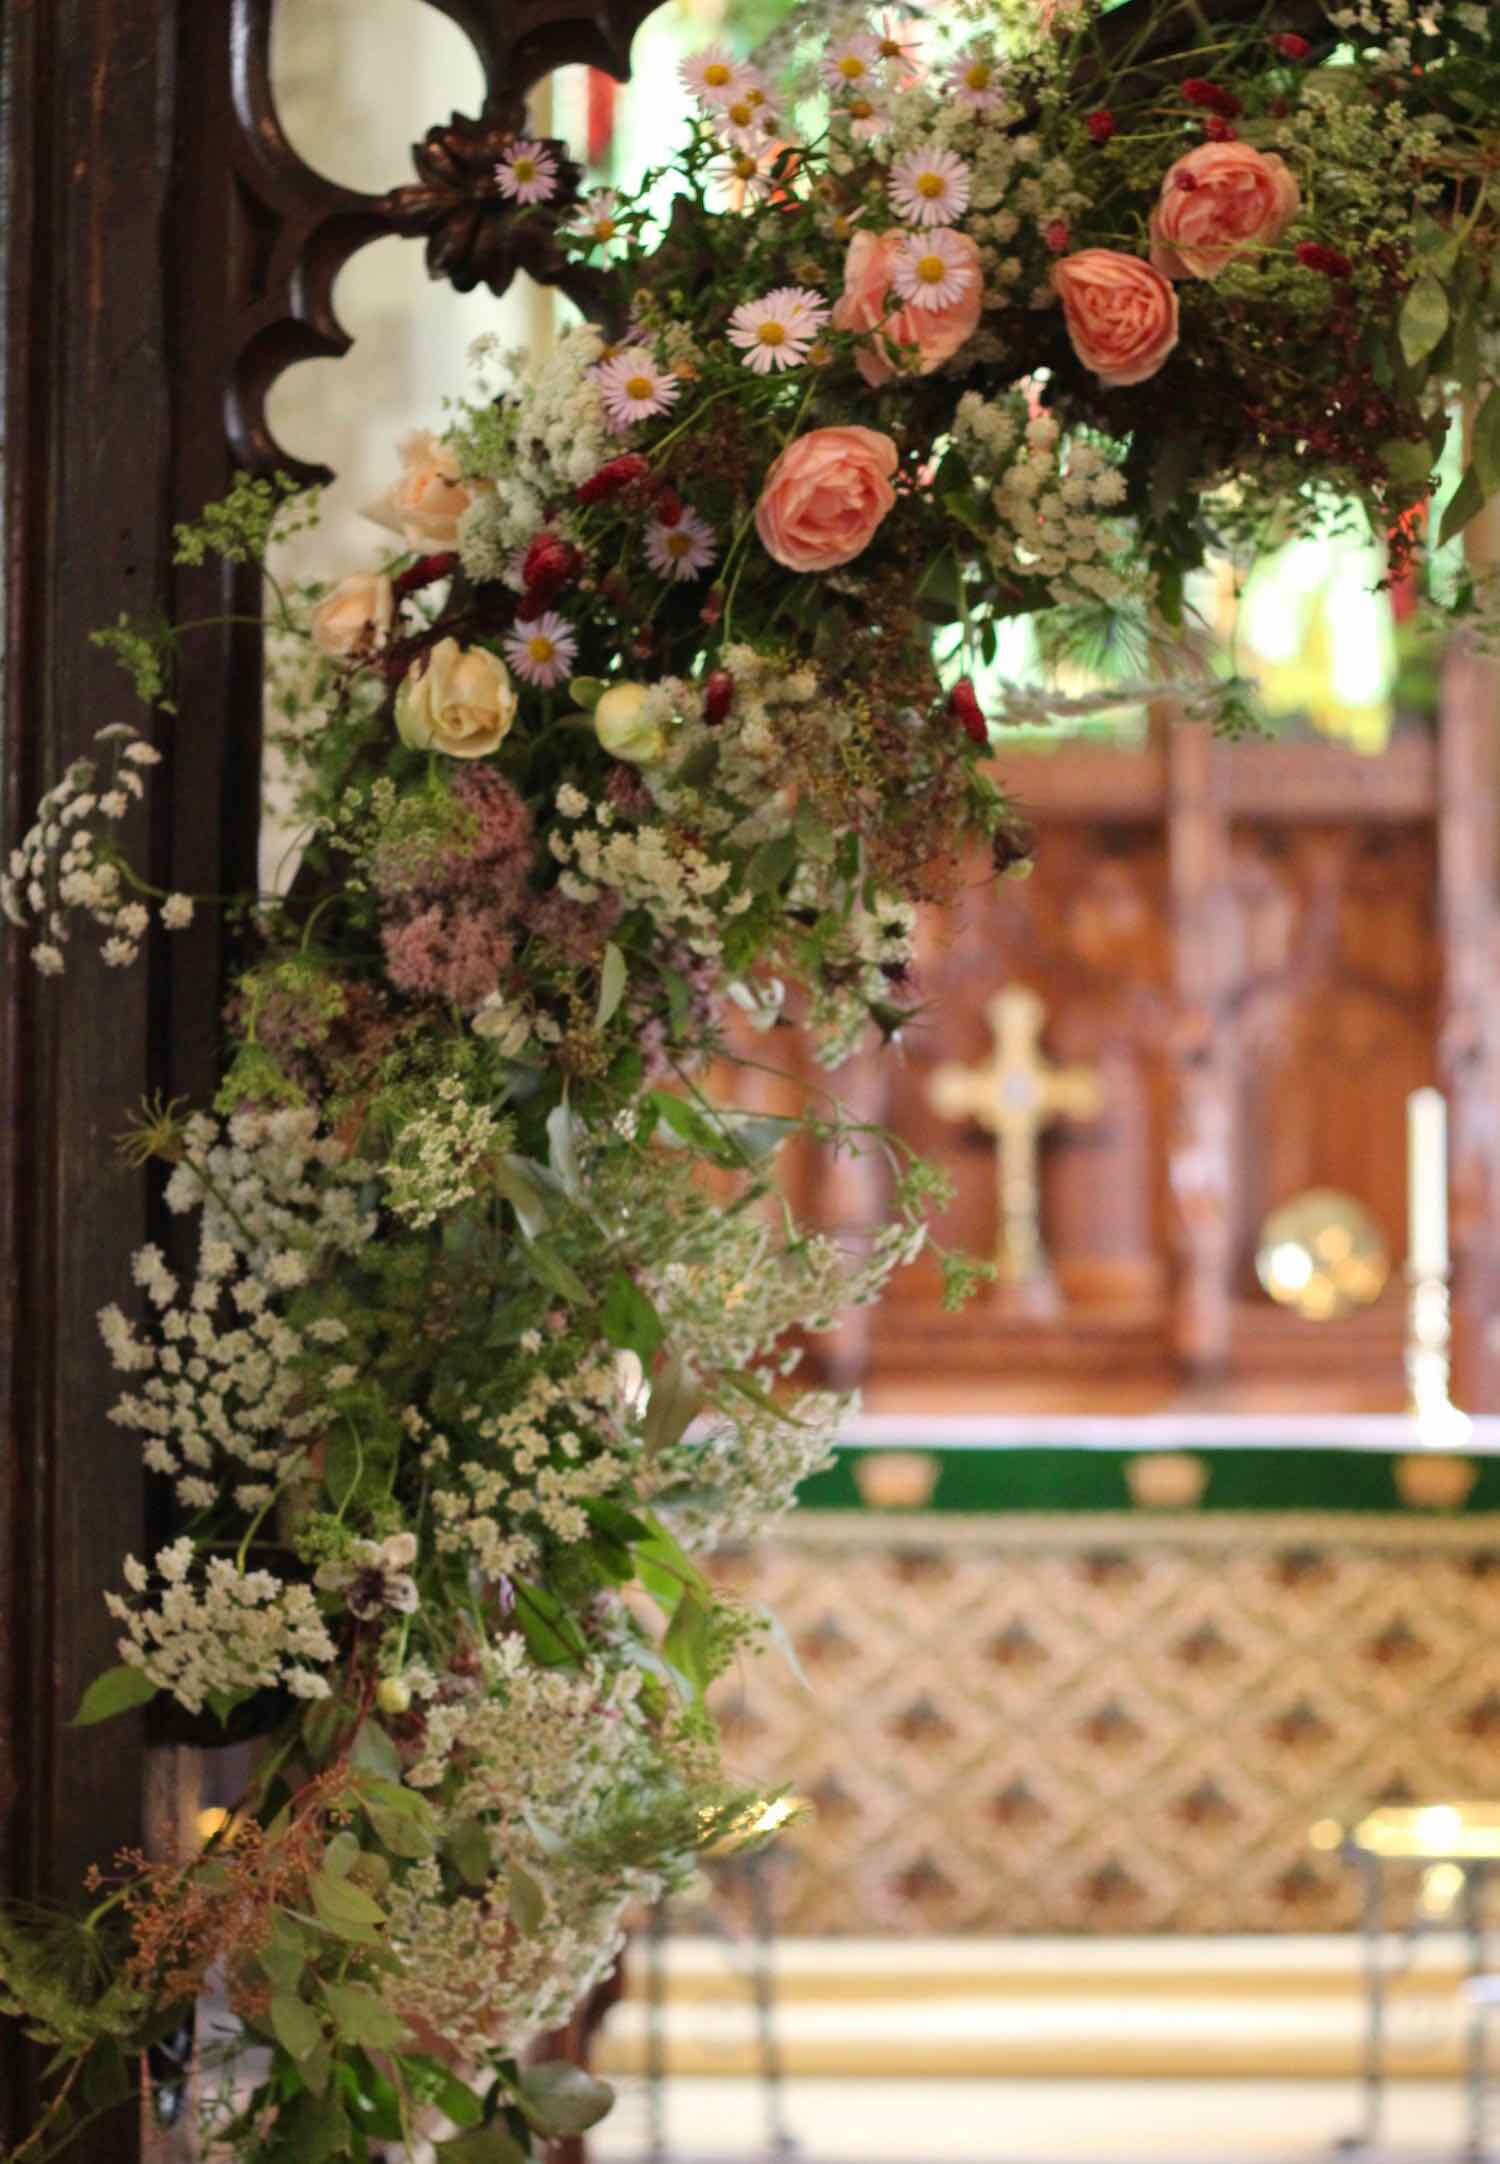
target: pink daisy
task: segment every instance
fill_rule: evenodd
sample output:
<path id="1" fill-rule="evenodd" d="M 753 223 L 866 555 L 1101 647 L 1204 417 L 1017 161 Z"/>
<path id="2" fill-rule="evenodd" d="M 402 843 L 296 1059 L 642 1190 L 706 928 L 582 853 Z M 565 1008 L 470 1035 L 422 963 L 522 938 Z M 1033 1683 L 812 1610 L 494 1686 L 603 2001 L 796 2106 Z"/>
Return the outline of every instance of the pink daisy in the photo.
<path id="1" fill-rule="evenodd" d="M 601 392 L 606 415 L 615 432 L 622 432 L 635 423 L 667 410 L 680 395 L 677 376 L 660 368 L 643 346 L 630 346 L 595 366 L 589 373 Z"/>
<path id="2" fill-rule="evenodd" d="M 1000 85 L 1000 72 L 995 62 L 976 46 L 971 46 L 958 56 L 948 75 L 948 87 L 958 102 L 974 111 L 993 111 L 1003 103 Z"/>
<path id="3" fill-rule="evenodd" d="M 495 167 L 495 177 L 504 196 L 524 205 L 546 203 L 555 195 L 558 183 L 556 157 L 545 144 L 528 140 L 515 142 Z"/>
<path id="4" fill-rule="evenodd" d="M 682 61 L 678 70 L 680 80 L 701 105 L 710 107 L 725 104 L 735 95 L 748 72 L 743 63 L 734 58 L 722 44 L 716 43 Z"/>
<path id="5" fill-rule="evenodd" d="M 975 270 L 960 246 L 958 237 L 945 229 L 907 235 L 895 255 L 893 283 L 900 296 L 914 306 L 931 309 L 947 308 L 959 300 L 974 280 Z"/>
<path id="6" fill-rule="evenodd" d="M 896 78 L 904 84 L 916 79 L 921 73 L 919 61 L 922 27 L 917 21 L 902 17 L 897 11 L 887 10 L 876 23 L 875 34 L 881 61 L 888 75 Z"/>
<path id="7" fill-rule="evenodd" d="M 504 641 L 506 658 L 515 674 L 524 681 L 540 688 L 550 688 L 570 677 L 577 650 L 577 640 L 573 627 L 556 612 L 546 611 L 538 617 L 520 622 Z"/>
<path id="8" fill-rule="evenodd" d="M 831 45 L 820 64 L 820 71 L 826 83 L 836 92 L 849 93 L 869 90 L 877 84 L 881 55 L 879 42 L 867 33 L 857 33 Z"/>
<path id="9" fill-rule="evenodd" d="M 760 147 L 768 136 L 776 132 L 778 122 L 762 84 L 752 77 L 739 87 L 733 96 L 716 109 L 714 119 L 717 129 L 730 143 L 753 150 Z"/>
<path id="10" fill-rule="evenodd" d="M 951 225 L 968 207 L 971 192 L 970 169 L 955 153 L 933 146 L 908 152 L 893 163 L 887 188 L 893 208 L 904 221 L 924 228 Z"/>
<path id="11" fill-rule="evenodd" d="M 712 528 L 692 507 L 684 507 L 675 522 L 653 521 L 646 534 L 646 553 L 651 567 L 663 578 L 679 581 L 695 578 L 713 564 L 718 554 L 716 538 Z"/>
<path id="12" fill-rule="evenodd" d="M 828 305 L 817 292 L 802 286 L 790 286 L 774 290 L 760 299 L 742 304 L 731 314 L 727 335 L 729 342 L 743 350 L 743 364 L 760 374 L 801 365 L 818 332 L 829 316 Z"/>

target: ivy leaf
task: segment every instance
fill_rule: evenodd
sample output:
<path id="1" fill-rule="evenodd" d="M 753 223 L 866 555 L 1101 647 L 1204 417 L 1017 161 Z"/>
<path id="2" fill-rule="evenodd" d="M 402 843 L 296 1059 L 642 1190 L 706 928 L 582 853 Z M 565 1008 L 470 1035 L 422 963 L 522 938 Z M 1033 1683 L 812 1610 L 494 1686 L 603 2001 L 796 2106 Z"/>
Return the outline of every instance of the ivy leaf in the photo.
<path id="1" fill-rule="evenodd" d="M 602 1030 L 619 1008 L 628 982 L 628 972 L 624 957 L 618 946 L 612 941 L 606 944 L 601 962 L 598 1001 L 595 1019 L 595 1027 Z"/>
<path id="2" fill-rule="evenodd" d="M 333 2015 L 341 2036 L 357 2046 L 385 2052 L 396 2048 L 405 2039 L 406 2029 L 399 2016 L 383 2003 L 374 1991 L 363 1985 L 325 1982 L 322 1987 L 323 1995 Z"/>
<path id="3" fill-rule="evenodd" d="M 611 1278 L 606 1289 L 600 1313 L 600 1325 L 606 1338 L 620 1349 L 634 1352 L 647 1368 L 664 1341 L 665 1329 L 662 1319 L 650 1297 L 624 1271 L 617 1271 Z"/>
<path id="4" fill-rule="evenodd" d="M 510 1919 L 522 1936 L 531 1936 L 538 1930 L 545 1919 L 547 1911 L 546 1895 L 541 1885 L 520 1865 L 513 1863 L 508 1868 L 509 1893 L 508 1900 Z"/>
<path id="5" fill-rule="evenodd" d="M 537 2131 L 551 2138 L 580 2135 L 599 2122 L 611 2109 L 616 2098 L 612 2086 L 567 2061 L 543 2061 L 524 2069 L 516 2086 L 517 2099 L 526 2118 Z"/>
<path id="6" fill-rule="evenodd" d="M 1471 460 L 1479 487 L 1486 499 L 1500 490 L 1500 387 L 1492 388 L 1472 423 Z"/>
<path id="7" fill-rule="evenodd" d="M 1435 350 L 1447 330 L 1450 319 L 1450 306 L 1446 292 L 1436 277 L 1427 272 L 1418 279 L 1407 294 L 1398 319 L 1398 335 L 1403 356 L 1409 366 L 1415 368 Z"/>
<path id="8" fill-rule="evenodd" d="M 105 1671 L 94 1679 L 86 1689 L 72 1723 L 75 1727 L 93 1725 L 145 1704 L 156 1695 L 158 1687 L 138 1668 L 123 1663 Z"/>
<path id="9" fill-rule="evenodd" d="M 322 2027 L 315 2009 L 301 1998 L 291 1993 L 278 1991 L 272 1994 L 269 2011 L 271 2026 L 278 2041 L 294 2060 L 300 2063 L 312 2054 L 322 2040 Z"/>

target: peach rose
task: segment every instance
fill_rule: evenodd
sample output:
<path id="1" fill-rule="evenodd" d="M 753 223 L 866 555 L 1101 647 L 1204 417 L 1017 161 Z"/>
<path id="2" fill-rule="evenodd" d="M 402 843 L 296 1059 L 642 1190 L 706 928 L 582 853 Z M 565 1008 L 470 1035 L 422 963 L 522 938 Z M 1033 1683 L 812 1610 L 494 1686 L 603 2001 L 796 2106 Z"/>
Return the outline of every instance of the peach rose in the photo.
<path id="1" fill-rule="evenodd" d="M 756 528 L 766 549 L 779 563 L 795 571 L 823 571 L 845 564 L 863 552 L 896 499 L 890 482 L 898 463 L 897 449 L 889 436 L 860 426 L 835 426 L 815 430 L 793 440 L 768 469 L 756 513 Z"/>
<path id="2" fill-rule="evenodd" d="M 846 258 L 844 289 L 831 314 L 834 329 L 867 332 L 879 329 L 895 344 L 919 349 L 918 374 L 931 373 L 953 356 L 975 331 L 982 307 L 982 280 L 978 247 L 966 233 L 952 234 L 973 274 L 959 299 L 937 310 L 908 304 L 887 312 L 895 254 L 905 235 L 897 231 L 878 234 L 860 230 L 853 235 Z M 871 387 L 878 387 L 898 372 L 878 338 L 856 351 L 856 365 Z"/>
<path id="3" fill-rule="evenodd" d="M 1142 259 L 1106 249 L 1090 249 L 1065 257 L 1055 264 L 1051 281 L 1062 302 L 1069 336 L 1079 360 L 1109 387 L 1134 385 L 1156 374 L 1179 340 L 1179 311 L 1176 293 L 1163 275 Z"/>
<path id="4" fill-rule="evenodd" d="M 459 759 L 484 757 L 496 750 L 511 728 L 517 707 L 516 695 L 505 663 L 485 648 L 462 648 L 458 641 L 447 636 L 411 665 L 394 702 L 396 727 L 402 741 L 415 750 L 434 750 Z"/>
<path id="5" fill-rule="evenodd" d="M 311 612 L 310 631 L 315 644 L 328 657 L 341 660 L 385 645 L 395 609 L 391 578 L 376 574 L 355 574 L 340 581 Z"/>
<path id="6" fill-rule="evenodd" d="M 399 534 L 412 547 L 430 550 L 452 548 L 457 540 L 460 519 L 473 500 L 471 492 L 461 479 L 454 455 L 430 432 L 416 432 L 400 445 L 403 470 L 396 483 L 364 514 L 374 522 Z"/>
<path id="7" fill-rule="evenodd" d="M 1275 243 L 1301 208 L 1298 182 L 1279 156 L 1264 154 L 1244 142 L 1209 142 L 1179 158 L 1164 176 L 1161 196 L 1150 222 L 1151 262 L 1166 278 L 1213 278 L 1246 249 Z"/>

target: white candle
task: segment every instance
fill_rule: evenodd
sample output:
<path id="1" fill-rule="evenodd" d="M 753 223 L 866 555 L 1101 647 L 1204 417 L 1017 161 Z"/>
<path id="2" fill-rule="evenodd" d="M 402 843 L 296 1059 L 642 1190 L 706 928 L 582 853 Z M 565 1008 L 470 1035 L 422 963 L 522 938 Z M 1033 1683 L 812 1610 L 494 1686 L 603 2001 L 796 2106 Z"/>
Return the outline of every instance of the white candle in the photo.
<path id="1" fill-rule="evenodd" d="M 1440 1092 L 1430 1087 L 1415 1091 L 1407 1098 L 1408 1187 L 1408 1268 L 1414 1276 L 1445 1276 L 1448 1270 L 1447 1186 L 1448 1182 L 1446 1105 Z"/>

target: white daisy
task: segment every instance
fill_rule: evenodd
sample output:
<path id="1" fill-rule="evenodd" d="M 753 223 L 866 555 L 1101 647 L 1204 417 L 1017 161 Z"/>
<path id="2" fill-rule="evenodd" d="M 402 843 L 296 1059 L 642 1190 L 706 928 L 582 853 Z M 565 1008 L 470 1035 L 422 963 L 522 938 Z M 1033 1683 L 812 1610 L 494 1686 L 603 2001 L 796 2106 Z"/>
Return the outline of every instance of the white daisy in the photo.
<path id="1" fill-rule="evenodd" d="M 835 92 L 851 92 L 870 89 L 877 81 L 881 57 L 878 41 L 867 33 L 858 33 L 830 46 L 819 67 L 824 79 Z"/>
<path id="2" fill-rule="evenodd" d="M 934 309 L 950 306 L 959 300 L 976 277 L 974 266 L 965 256 L 956 236 L 944 228 L 906 236 L 896 253 L 892 281 L 901 297 L 915 306 Z"/>
<path id="3" fill-rule="evenodd" d="M 720 106 L 734 96 L 747 72 L 743 63 L 733 57 L 722 44 L 716 43 L 682 61 L 678 70 L 680 80 L 702 106 Z"/>
<path id="4" fill-rule="evenodd" d="M 619 198 L 615 191 L 607 188 L 592 192 L 578 210 L 570 230 L 580 238 L 585 238 L 594 245 L 608 249 L 618 236 Z"/>
<path id="5" fill-rule="evenodd" d="M 709 169 L 709 177 L 733 208 L 739 208 L 768 199 L 773 190 L 772 170 L 779 154 L 779 146 L 774 143 L 759 151 L 743 144 L 733 145 Z"/>
<path id="6" fill-rule="evenodd" d="M 680 393 L 676 375 L 660 369 L 646 348 L 632 345 L 590 369 L 590 376 L 600 390 L 606 417 L 617 434 L 633 424 L 669 409 Z"/>
<path id="7" fill-rule="evenodd" d="M 975 111 L 993 111 L 1003 102 L 1000 86 L 1000 73 L 996 63 L 977 46 L 971 46 L 958 56 L 951 69 L 948 79 L 949 90 L 959 103 Z"/>
<path id="8" fill-rule="evenodd" d="M 718 552 L 713 528 L 692 507 L 684 507 L 674 522 L 667 523 L 659 519 L 653 521 L 646 534 L 646 552 L 650 565 L 661 577 L 681 582 L 696 577 L 715 562 Z"/>
<path id="9" fill-rule="evenodd" d="M 729 342 L 743 350 L 743 364 L 760 374 L 802 365 L 812 342 L 830 314 L 826 302 L 814 290 L 797 285 L 774 290 L 760 299 L 742 304 L 731 314 L 727 335 Z"/>
<path id="10" fill-rule="evenodd" d="M 546 203 L 555 195 L 558 183 L 556 157 L 544 143 L 526 140 L 515 142 L 495 167 L 495 177 L 504 196 L 524 205 Z"/>
<path id="11" fill-rule="evenodd" d="M 520 622 L 504 641 L 506 658 L 514 673 L 524 681 L 542 688 L 551 688 L 571 675 L 578 642 L 573 627 L 556 612 L 547 611 L 538 617 Z"/>
<path id="12" fill-rule="evenodd" d="M 930 145 L 907 153 L 893 163 L 887 187 L 892 206 L 905 222 L 924 227 L 949 226 L 963 214 L 971 198 L 970 169 L 954 152 Z"/>
<path id="13" fill-rule="evenodd" d="M 859 140 L 871 140 L 885 132 L 891 121 L 889 105 L 883 97 L 876 94 L 873 89 L 861 90 L 842 100 L 833 108 L 834 122 L 847 126 L 852 136 Z"/>
<path id="14" fill-rule="evenodd" d="M 775 133 L 778 123 L 763 86 L 753 78 L 740 86 L 732 97 L 715 109 L 714 120 L 719 132 L 730 142 L 753 150 L 761 145 L 767 136 Z"/>
<path id="15" fill-rule="evenodd" d="M 876 25 L 876 36 L 880 59 L 888 76 L 897 78 L 904 84 L 913 80 L 920 74 L 919 58 L 922 30 L 920 22 L 902 17 L 897 11 L 887 10 Z"/>

